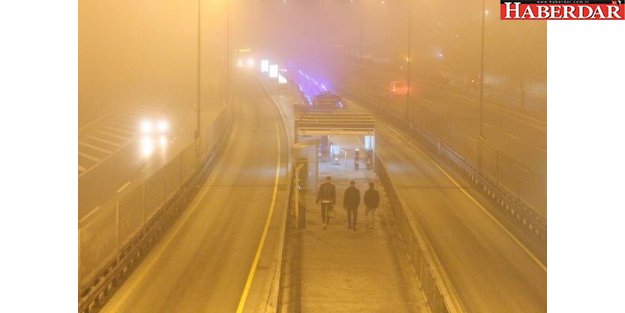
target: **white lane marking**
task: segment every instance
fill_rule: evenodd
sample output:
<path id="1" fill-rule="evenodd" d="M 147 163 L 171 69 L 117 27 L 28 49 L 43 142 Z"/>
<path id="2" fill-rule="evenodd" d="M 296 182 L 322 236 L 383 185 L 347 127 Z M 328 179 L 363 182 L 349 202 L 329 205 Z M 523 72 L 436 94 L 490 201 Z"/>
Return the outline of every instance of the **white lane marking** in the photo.
<path id="1" fill-rule="evenodd" d="M 278 185 L 280 174 L 281 153 L 280 136 L 279 138 L 280 133 L 278 125 L 276 122 L 276 135 L 278 152 L 273 193 L 268 215 L 254 260 L 251 267 L 242 295 L 236 313 L 242 313 L 244 309 L 255 274 L 265 242 L 267 235 L 271 219 L 272 218 L 276 202 Z"/>
<path id="2" fill-rule="evenodd" d="M 138 104 L 134 106 L 140 108 L 146 108 L 151 110 L 160 109 L 160 105 L 146 104 Z"/>
<path id="3" fill-rule="evenodd" d="M 90 160 L 97 162 L 101 161 L 100 160 L 99 158 L 92 156 L 83 152 L 80 152 L 79 150 L 79 156 L 81 156 Z"/>
<path id="4" fill-rule="evenodd" d="M 103 139 L 102 138 L 97 136 L 92 135 L 88 137 L 87 138 L 87 139 L 91 139 L 104 143 L 112 145 L 118 147 L 122 144 Z"/>
<path id="5" fill-rule="evenodd" d="M 142 107 L 151 109 L 155 109 L 159 110 L 162 109 L 163 105 L 164 104 L 155 104 L 157 103 L 149 104 L 142 103 L 140 104 L 134 105 L 137 107 Z"/>
<path id="6" fill-rule="evenodd" d="M 129 134 L 129 135 L 133 135 L 136 133 L 131 131 L 130 131 L 115 127 L 107 126 L 104 127 L 104 129 L 107 129 L 115 132 Z"/>
<path id="7" fill-rule="evenodd" d="M 79 142 L 79 146 L 81 145 L 92 149 L 100 151 L 100 152 L 109 153 L 109 154 L 113 152 L 112 151 L 107 149 L 96 146 L 83 142 Z"/>
<path id="8" fill-rule="evenodd" d="M 115 192 L 118 193 L 119 193 L 124 190 L 127 186 L 131 184 L 131 182 L 129 181 L 127 182 Z"/>
<path id="9" fill-rule="evenodd" d="M 130 115 L 124 115 L 122 116 L 121 116 L 117 119 L 119 120 L 126 123 L 132 124 L 136 124 L 140 123 L 141 119 L 137 116 L 133 115 L 129 116 Z"/>
<path id="10" fill-rule="evenodd" d="M 451 181 L 457 186 L 459 190 L 463 192 L 466 196 L 480 208 L 514 241 L 529 255 L 531 259 L 535 261 L 539 266 L 542 269 L 546 272 L 547 270 L 546 266 L 536 257 L 530 252 L 528 248 L 524 245 L 511 233 L 486 209 L 475 199 L 442 168 L 431 158 L 415 145 L 406 137 L 393 128 L 387 125 L 388 128 L 399 136 L 403 138 L 408 144 L 418 151 L 424 156 L 433 164 Z"/>
<path id="11" fill-rule="evenodd" d="M 519 138 L 519 137 L 507 132 L 506 131 L 505 135 L 516 140 L 520 139 Z"/>
<path id="12" fill-rule="evenodd" d="M 119 136 L 115 134 L 112 134 L 108 132 L 98 130 L 97 132 L 104 135 L 115 138 L 125 141 L 127 141 L 131 138 Z"/>
<path id="13" fill-rule="evenodd" d="M 79 228 L 81 228 L 80 224 L 84 222 L 83 221 L 87 220 L 88 218 L 100 209 L 100 205 L 92 210 L 82 218 L 79 221 Z"/>
<path id="14" fill-rule="evenodd" d="M 116 120 L 109 123 L 112 124 L 120 128 L 118 129 L 122 129 L 135 132 L 134 131 L 136 127 L 134 127 L 131 125 L 132 123 L 128 121 L 124 121 L 120 119 Z"/>

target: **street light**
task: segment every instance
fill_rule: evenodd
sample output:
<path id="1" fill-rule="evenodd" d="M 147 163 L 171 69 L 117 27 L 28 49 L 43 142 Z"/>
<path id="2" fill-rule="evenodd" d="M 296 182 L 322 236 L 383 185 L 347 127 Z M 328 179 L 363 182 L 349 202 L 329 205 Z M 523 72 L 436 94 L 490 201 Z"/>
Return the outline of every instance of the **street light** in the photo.
<path id="1" fill-rule="evenodd" d="M 478 148 L 478 169 L 481 173 L 482 167 L 482 151 L 485 139 L 484 140 L 483 127 L 483 103 L 484 81 L 484 45 L 485 34 L 484 36 L 485 28 L 485 17 L 486 13 L 485 6 L 485 0 L 482 0 L 481 17 L 481 36 L 480 67 L 480 84 L 479 107 L 479 125 Z"/>
<path id="2" fill-rule="evenodd" d="M 359 50 L 359 57 L 362 63 L 363 54 L 364 36 L 364 1 L 360 1 L 360 31 Z"/>
<path id="3" fill-rule="evenodd" d="M 407 86 L 406 93 L 406 116 L 409 128 L 412 128 L 412 122 L 410 116 L 410 92 L 411 88 L 410 75 L 411 64 L 412 60 L 411 55 L 411 17 L 412 13 L 411 6 L 412 0 L 408 0 L 408 50 L 407 57 L 406 86 Z"/>
<path id="4" fill-rule="evenodd" d="M 196 156 L 199 162 L 201 155 L 201 0 L 198 0 L 198 11 L 197 50 L 197 96 L 196 113 L 196 125 L 195 138 Z"/>

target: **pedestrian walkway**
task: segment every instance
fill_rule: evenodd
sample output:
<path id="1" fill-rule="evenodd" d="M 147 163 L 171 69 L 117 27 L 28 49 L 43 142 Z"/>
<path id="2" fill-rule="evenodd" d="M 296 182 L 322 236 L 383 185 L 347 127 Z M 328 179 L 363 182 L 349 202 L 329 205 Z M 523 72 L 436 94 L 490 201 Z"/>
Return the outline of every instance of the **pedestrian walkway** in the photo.
<path id="1" fill-rule="evenodd" d="M 300 295 L 299 312 L 428 312 L 425 302 L 408 264 L 400 250 L 394 247 L 388 227 L 388 204 L 372 170 L 367 170 L 362 159 L 359 170 L 354 169 L 354 149 L 360 144 L 356 137 L 343 136 L 330 138 L 348 152 L 347 159 L 341 157 L 340 164 L 321 162 L 319 168 L 319 183 L 327 176 L 331 176 L 336 188 L 335 218 L 331 221 L 326 230 L 323 229 L 320 206 L 315 203 L 317 186 L 309 188 L 303 195 L 306 209 L 306 229 L 300 231 Z M 344 191 L 349 185 L 350 180 L 354 180 L 362 196 L 368 187 L 368 182 L 373 181 L 381 196 L 380 207 L 377 214 L 376 227 L 372 229 L 367 229 L 364 204 L 359 205 L 356 231 L 347 228 L 347 215 L 342 205 Z"/>

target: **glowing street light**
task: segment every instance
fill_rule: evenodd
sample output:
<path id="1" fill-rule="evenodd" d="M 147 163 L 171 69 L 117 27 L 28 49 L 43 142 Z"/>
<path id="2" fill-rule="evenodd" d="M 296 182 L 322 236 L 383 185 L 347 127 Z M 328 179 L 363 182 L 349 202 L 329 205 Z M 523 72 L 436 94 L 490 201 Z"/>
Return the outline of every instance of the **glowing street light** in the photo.
<path id="1" fill-rule="evenodd" d="M 276 64 L 271 64 L 269 68 L 269 77 L 272 78 L 277 78 L 278 76 L 278 65 Z"/>
<path id="2" fill-rule="evenodd" d="M 264 59 L 262 60 L 261 61 L 261 73 L 264 73 L 269 72 L 269 61 L 268 59 Z"/>

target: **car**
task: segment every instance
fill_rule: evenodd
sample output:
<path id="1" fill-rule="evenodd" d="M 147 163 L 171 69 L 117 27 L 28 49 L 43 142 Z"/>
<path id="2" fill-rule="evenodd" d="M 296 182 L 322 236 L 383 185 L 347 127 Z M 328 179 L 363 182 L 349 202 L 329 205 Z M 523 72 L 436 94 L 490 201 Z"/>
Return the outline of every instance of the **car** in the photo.
<path id="1" fill-rule="evenodd" d="M 341 97 L 329 91 L 327 91 L 317 95 L 313 97 L 312 106 L 313 110 L 332 110 L 343 109 L 344 107 Z"/>

